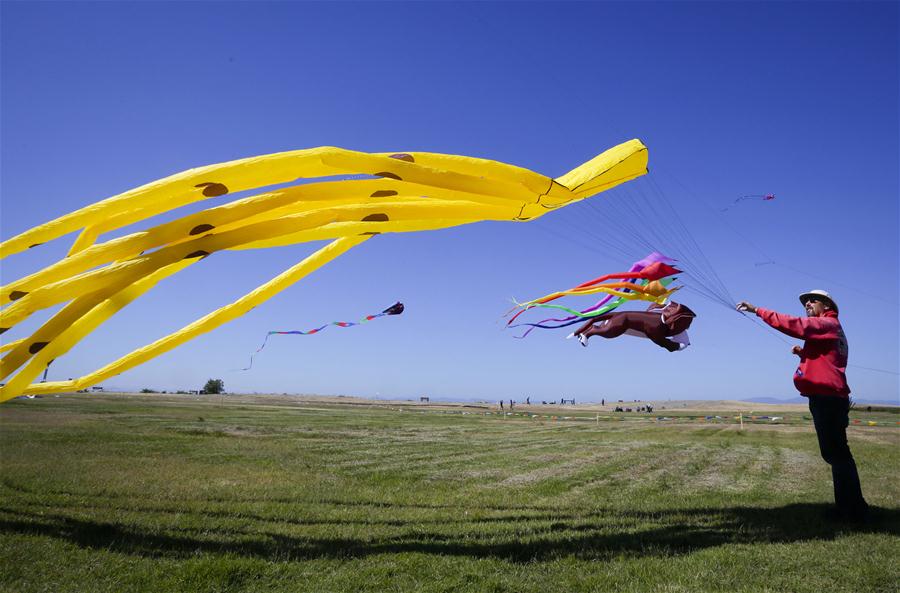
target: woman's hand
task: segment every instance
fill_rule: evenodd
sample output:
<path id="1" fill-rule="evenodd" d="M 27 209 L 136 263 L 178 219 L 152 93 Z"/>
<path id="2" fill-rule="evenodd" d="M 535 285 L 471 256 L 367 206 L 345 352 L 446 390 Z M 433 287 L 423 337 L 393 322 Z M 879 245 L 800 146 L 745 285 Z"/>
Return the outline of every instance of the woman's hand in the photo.
<path id="1" fill-rule="evenodd" d="M 746 301 L 742 301 L 737 304 L 736 309 L 739 311 L 743 312 L 756 313 L 757 307 Z"/>

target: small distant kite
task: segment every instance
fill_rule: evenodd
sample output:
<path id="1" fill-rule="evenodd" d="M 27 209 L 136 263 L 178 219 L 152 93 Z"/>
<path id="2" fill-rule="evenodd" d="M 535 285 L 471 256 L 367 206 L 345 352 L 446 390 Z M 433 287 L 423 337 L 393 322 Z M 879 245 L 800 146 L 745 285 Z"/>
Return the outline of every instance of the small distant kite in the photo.
<path id="1" fill-rule="evenodd" d="M 386 316 L 399 315 L 403 313 L 404 309 L 403 303 L 398 301 L 380 313 L 369 315 L 357 322 L 335 321 L 327 323 L 319 327 L 304 331 L 298 330 L 274 330 L 268 332 L 261 346 L 251 355 L 250 363 L 247 368 L 239 369 L 244 371 L 252 369 L 254 357 L 265 348 L 269 337 L 272 335 L 310 335 L 315 334 L 332 325 L 345 328 L 363 324 L 380 317 Z"/>
<path id="2" fill-rule="evenodd" d="M 752 195 L 747 195 L 741 196 L 734 200 L 733 204 L 730 206 L 722 209 L 719 211 L 723 212 L 727 211 L 732 208 L 744 201 L 770 201 L 775 199 L 777 197 L 773 194 L 756 194 Z"/>
<path id="3" fill-rule="evenodd" d="M 606 314 L 625 302 L 633 300 L 643 300 L 662 305 L 680 287 L 668 288 L 680 271 L 667 263 L 675 261 L 657 251 L 632 265 L 628 272 L 611 273 L 583 283 L 571 289 L 560 291 L 523 303 L 516 303 L 516 308 L 520 309 L 507 321 L 507 327 L 529 327 L 520 338 L 525 338 L 534 328 L 551 329 L 564 327 Z M 553 305 L 549 303 L 564 296 L 590 295 L 597 293 L 607 294 L 601 300 L 590 307 L 580 311 L 560 305 Z M 526 311 L 536 307 L 558 309 L 570 314 L 568 317 L 544 319 L 535 323 L 523 323 L 515 324 L 516 319 Z M 607 282 L 610 280 L 620 280 L 617 282 Z"/>

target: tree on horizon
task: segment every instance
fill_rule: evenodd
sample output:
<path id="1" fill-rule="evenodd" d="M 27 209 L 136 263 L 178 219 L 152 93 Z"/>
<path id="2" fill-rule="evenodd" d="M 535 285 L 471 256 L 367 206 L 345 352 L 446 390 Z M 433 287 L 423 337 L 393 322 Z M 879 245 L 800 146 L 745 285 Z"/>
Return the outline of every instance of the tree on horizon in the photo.
<path id="1" fill-rule="evenodd" d="M 224 381 L 221 379 L 209 379 L 204 386 L 203 391 L 209 394 L 220 394 L 224 392 Z"/>

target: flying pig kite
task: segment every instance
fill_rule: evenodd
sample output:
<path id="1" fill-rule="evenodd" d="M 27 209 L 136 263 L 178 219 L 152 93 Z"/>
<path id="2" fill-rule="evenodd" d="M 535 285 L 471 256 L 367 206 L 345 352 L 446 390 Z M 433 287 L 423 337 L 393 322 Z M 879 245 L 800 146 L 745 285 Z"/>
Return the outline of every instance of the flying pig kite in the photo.
<path id="1" fill-rule="evenodd" d="M 8 331 L 37 311 L 64 304 L 60 310 L 27 337 L 6 344 L 0 366 L 0 402 L 24 394 L 45 394 L 79 390 L 126 371 L 242 315 L 343 253 L 379 234 L 433 230 L 482 221 L 528 221 L 647 173 L 647 148 L 636 138 L 614 147 L 556 179 L 517 166 L 479 158 L 423 152 L 369 153 L 326 147 L 271 154 L 195 168 L 150 183 L 79 209 L 0 243 L 0 257 L 7 257 L 76 231 L 80 232 L 67 257 L 34 273 L 0 287 L 0 333 Z M 237 300 L 82 377 L 65 381 L 31 383 L 51 362 L 68 351 L 103 322 L 160 281 L 220 251 L 271 247 L 329 239 L 325 246 Z M 99 236 L 191 203 L 253 189 L 298 181 L 305 181 L 229 202 L 127 235 L 97 243 Z"/>

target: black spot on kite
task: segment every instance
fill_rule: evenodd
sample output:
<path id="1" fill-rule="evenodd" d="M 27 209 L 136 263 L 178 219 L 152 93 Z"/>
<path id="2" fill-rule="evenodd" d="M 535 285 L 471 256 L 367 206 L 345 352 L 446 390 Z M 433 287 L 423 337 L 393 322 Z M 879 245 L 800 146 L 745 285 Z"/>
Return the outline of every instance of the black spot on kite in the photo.
<path id="1" fill-rule="evenodd" d="M 361 220 L 364 222 L 385 222 L 390 220 L 387 214 L 381 213 L 376 213 L 368 215 Z"/>
<path id="2" fill-rule="evenodd" d="M 185 256 L 183 259 L 188 259 L 200 257 L 205 257 L 209 255 L 210 255 L 209 252 L 203 250 L 199 250 L 194 252 L 193 252 Z"/>
<path id="3" fill-rule="evenodd" d="M 385 197 L 398 195 L 398 192 L 391 190 L 379 190 L 372 193 L 369 197 Z"/>
<path id="4" fill-rule="evenodd" d="M 395 180 L 402 181 L 401 177 L 393 173 L 389 172 L 379 172 L 374 175 L 381 177 L 390 178 Z"/>
<path id="5" fill-rule="evenodd" d="M 10 329 L 10 328 L 9 328 L 4 327 L 0 328 L 0 334 L 4 333 Z"/>
<path id="6" fill-rule="evenodd" d="M 29 249 L 36 247 L 43 244 L 44 243 L 36 243 L 29 246 Z"/>
<path id="7" fill-rule="evenodd" d="M 227 194 L 229 190 L 224 184 L 210 182 L 206 182 L 195 185 L 196 188 L 203 188 L 202 194 L 207 197 L 214 197 Z"/>
<path id="8" fill-rule="evenodd" d="M 362 232 L 364 233 L 360 233 L 360 236 L 373 235 L 371 236 L 382 234 L 379 232 Z"/>
<path id="9" fill-rule="evenodd" d="M 214 225 L 206 224 L 201 224 L 196 226 L 190 231 L 189 235 L 195 235 L 203 233 L 210 230 L 214 229 L 215 227 Z"/>
<path id="10" fill-rule="evenodd" d="M 416 162 L 413 156 L 409 154 L 403 153 L 398 153 L 389 156 L 391 157 L 388 158 L 392 158 L 409 162 Z"/>
<path id="11" fill-rule="evenodd" d="M 47 346 L 49 342 L 34 342 L 29 347 L 29 351 L 31 354 L 35 354 Z"/>
<path id="12" fill-rule="evenodd" d="M 22 291 L 12 291 L 9 296 L 10 300 L 13 301 L 17 300 L 23 297 L 29 293 Z"/>

